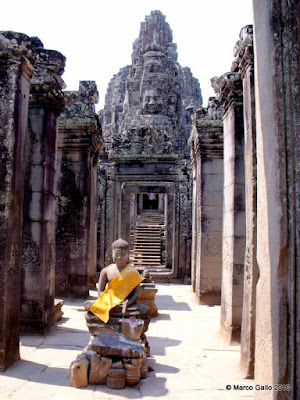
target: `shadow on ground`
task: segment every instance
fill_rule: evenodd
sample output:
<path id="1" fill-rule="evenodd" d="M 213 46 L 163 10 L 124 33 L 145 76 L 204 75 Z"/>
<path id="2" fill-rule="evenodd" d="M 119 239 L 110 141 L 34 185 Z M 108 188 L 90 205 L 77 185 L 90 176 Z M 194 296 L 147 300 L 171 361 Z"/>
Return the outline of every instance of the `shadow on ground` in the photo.
<path id="1" fill-rule="evenodd" d="M 191 309 L 187 302 L 177 302 L 175 301 L 173 296 L 167 295 L 163 295 L 157 294 L 155 300 L 156 303 L 159 304 L 159 310 L 164 310 L 183 311 L 191 311 Z"/>
<path id="2" fill-rule="evenodd" d="M 151 351 L 151 355 L 165 355 L 165 348 L 167 347 L 178 346 L 181 342 L 181 341 L 173 339 L 171 339 L 167 337 L 160 337 L 150 336 L 151 335 L 147 336 L 150 346 Z"/>
<path id="3" fill-rule="evenodd" d="M 65 368 L 57 367 L 53 367 L 26 360 L 19 360 L 12 366 L 2 373 L 0 373 L 0 377 L 3 376 L 10 377 L 30 382 L 45 383 L 51 385 L 55 385 L 59 386 L 63 384 L 68 379 L 69 375 L 69 369 Z"/>

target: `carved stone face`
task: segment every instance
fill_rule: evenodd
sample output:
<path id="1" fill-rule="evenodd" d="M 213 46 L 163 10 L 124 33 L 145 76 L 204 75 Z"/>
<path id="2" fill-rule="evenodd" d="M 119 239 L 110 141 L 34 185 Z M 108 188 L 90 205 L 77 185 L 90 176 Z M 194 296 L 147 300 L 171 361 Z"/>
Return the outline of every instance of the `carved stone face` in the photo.
<path id="1" fill-rule="evenodd" d="M 145 90 L 143 97 L 143 101 L 142 106 L 143 114 L 160 114 L 162 111 L 162 105 L 163 107 L 162 101 L 162 97 L 158 90 L 155 89 Z"/>
<path id="2" fill-rule="evenodd" d="M 114 248 L 112 252 L 113 261 L 117 266 L 122 268 L 126 266 L 128 264 L 129 260 L 129 250 L 125 249 Z"/>

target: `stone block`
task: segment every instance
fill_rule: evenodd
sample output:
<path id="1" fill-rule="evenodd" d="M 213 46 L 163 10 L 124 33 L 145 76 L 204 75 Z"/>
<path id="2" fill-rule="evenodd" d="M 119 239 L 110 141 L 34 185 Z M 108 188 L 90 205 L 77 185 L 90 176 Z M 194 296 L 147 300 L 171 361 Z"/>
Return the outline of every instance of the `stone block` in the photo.
<path id="1" fill-rule="evenodd" d="M 99 356 L 107 356 L 130 357 L 139 358 L 143 357 L 144 353 L 144 348 L 139 342 L 135 341 L 130 341 L 125 339 L 122 334 L 117 333 L 113 333 L 101 332 L 101 335 L 95 337 L 93 341 L 90 346 L 90 350 L 96 351 Z"/>
<path id="2" fill-rule="evenodd" d="M 223 177 L 223 168 L 224 162 L 222 158 L 218 159 L 211 159 L 203 161 L 201 166 L 201 170 L 203 175 L 210 174 L 221 174 Z"/>
<path id="3" fill-rule="evenodd" d="M 92 355 L 90 360 L 89 379 L 89 384 L 105 384 L 106 382 L 107 375 L 108 371 L 111 367 L 112 363 L 112 359 L 110 358 L 104 357 L 100 358 L 97 354 L 97 353 L 93 351 L 93 355 Z"/>
<path id="4" fill-rule="evenodd" d="M 202 209 L 201 222 L 202 232 L 208 233 L 213 232 L 221 232 L 222 234 L 223 220 L 222 218 L 217 218 L 207 217 L 206 214 L 206 209 L 204 206 Z"/>
<path id="5" fill-rule="evenodd" d="M 73 387 L 78 388 L 86 387 L 88 383 L 88 371 L 89 363 L 83 353 L 76 358 L 76 360 L 71 363 L 70 368 L 70 382 Z"/>
<path id="6" fill-rule="evenodd" d="M 126 379 L 125 381 L 126 374 L 125 369 L 119 369 L 110 368 L 108 372 L 107 379 L 107 385 L 109 388 L 116 389 L 120 389 L 124 388 L 126 384 Z"/>
<path id="7" fill-rule="evenodd" d="M 219 188 L 218 190 L 212 191 L 209 190 L 203 191 L 201 199 L 202 205 L 203 206 L 218 206 L 222 208 L 223 206 L 223 181 L 222 184 Z M 207 183 L 208 187 L 210 187 L 209 183 Z"/>
<path id="8" fill-rule="evenodd" d="M 202 174 L 201 179 L 202 177 L 202 187 L 203 193 L 209 192 L 207 193 L 218 191 L 222 191 L 224 183 L 222 174 Z"/>

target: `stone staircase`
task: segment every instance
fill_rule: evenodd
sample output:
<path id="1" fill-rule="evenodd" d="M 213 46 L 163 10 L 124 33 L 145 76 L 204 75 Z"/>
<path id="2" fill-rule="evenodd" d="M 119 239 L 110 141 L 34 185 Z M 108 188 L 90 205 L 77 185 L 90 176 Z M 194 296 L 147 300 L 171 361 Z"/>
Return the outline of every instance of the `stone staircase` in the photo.
<path id="1" fill-rule="evenodd" d="M 165 267 L 162 263 L 162 245 L 164 225 L 163 216 L 158 214 L 145 213 L 138 218 L 134 235 L 134 245 L 131 254 L 131 262 L 136 266 L 144 266 L 151 270 L 159 269 L 159 267 Z"/>

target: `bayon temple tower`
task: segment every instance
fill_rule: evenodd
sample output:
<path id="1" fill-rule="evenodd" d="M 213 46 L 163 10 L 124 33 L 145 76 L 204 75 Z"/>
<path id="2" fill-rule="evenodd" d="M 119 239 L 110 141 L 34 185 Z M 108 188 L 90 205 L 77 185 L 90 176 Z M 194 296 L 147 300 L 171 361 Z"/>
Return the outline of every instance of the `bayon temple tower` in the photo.
<path id="1" fill-rule="evenodd" d="M 188 140 L 191 131 L 193 111 L 202 105 L 201 91 L 198 81 L 193 77 L 189 68 L 181 67 L 177 60 L 177 50 L 172 38 L 172 32 L 161 11 L 153 11 L 141 24 L 139 38 L 133 43 L 132 65 L 124 67 L 112 78 L 107 91 L 104 110 L 100 112 L 104 143 L 104 147 L 100 155 L 99 180 L 100 193 L 99 238 L 99 263 L 101 268 L 110 261 L 110 245 L 115 238 L 122 237 L 130 242 L 133 262 L 137 266 L 145 264 L 152 269 L 152 274 L 159 273 L 176 278 L 190 277 L 191 227 L 191 179 Z M 150 233 L 152 238 L 151 243 L 147 240 Z M 158 237 L 153 241 L 154 231 Z"/>

